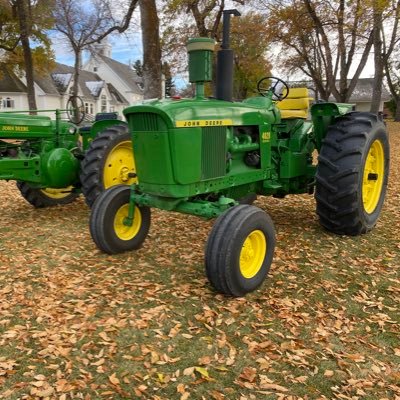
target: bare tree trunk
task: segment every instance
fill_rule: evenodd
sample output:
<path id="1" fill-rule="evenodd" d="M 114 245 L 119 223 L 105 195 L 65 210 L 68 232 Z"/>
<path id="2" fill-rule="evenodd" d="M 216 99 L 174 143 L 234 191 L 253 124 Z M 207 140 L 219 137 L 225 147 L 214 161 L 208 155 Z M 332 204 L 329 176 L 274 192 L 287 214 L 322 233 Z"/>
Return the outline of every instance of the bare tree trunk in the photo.
<path id="1" fill-rule="evenodd" d="M 143 53 L 143 70 L 144 92 L 144 99 L 157 98 L 161 98 L 162 85 L 161 82 L 161 53 L 159 33 L 159 20 L 155 0 L 140 0 L 141 23 L 142 31 Z"/>
<path id="2" fill-rule="evenodd" d="M 400 98 L 399 96 L 396 100 L 396 108 L 394 116 L 394 121 L 399 122 L 400 120 Z"/>
<path id="3" fill-rule="evenodd" d="M 75 57 L 73 83 L 72 89 L 72 93 L 70 93 L 74 96 L 78 96 L 79 92 L 79 78 L 81 65 L 80 60 L 80 51 L 76 49 L 75 50 Z"/>
<path id="4" fill-rule="evenodd" d="M 27 13 L 25 0 L 16 0 L 15 3 L 18 16 L 20 30 L 21 36 L 20 35 L 24 59 L 25 69 L 27 85 L 27 91 L 28 105 L 30 110 L 37 110 L 35 95 L 34 80 L 32 54 L 30 46 L 29 37 L 29 25 Z"/>
<path id="5" fill-rule="evenodd" d="M 382 13 L 378 8 L 378 5 L 374 4 L 373 31 L 374 58 L 375 75 L 374 76 L 372 98 L 370 111 L 378 114 L 382 96 L 382 88 L 384 73 L 384 61 L 382 57 L 382 39 L 381 35 Z"/>

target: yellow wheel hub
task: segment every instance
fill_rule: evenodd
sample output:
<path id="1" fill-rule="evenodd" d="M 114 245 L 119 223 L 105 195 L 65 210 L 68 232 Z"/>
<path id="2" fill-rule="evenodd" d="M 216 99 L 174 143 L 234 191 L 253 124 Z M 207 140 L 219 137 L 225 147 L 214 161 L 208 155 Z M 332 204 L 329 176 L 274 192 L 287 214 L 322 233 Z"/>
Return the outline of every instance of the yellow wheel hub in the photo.
<path id="1" fill-rule="evenodd" d="M 117 184 L 124 184 L 129 185 L 137 182 L 137 178 L 129 175 L 136 172 L 134 159 L 131 141 L 124 141 L 117 144 L 110 152 L 104 164 L 103 179 L 104 186 L 106 189 Z"/>
<path id="2" fill-rule="evenodd" d="M 242 249 L 240 253 L 240 269 L 241 273 L 245 278 L 249 279 L 255 276 L 260 270 L 264 260 L 266 253 L 267 247 L 267 243 L 266 238 L 264 234 L 261 230 L 255 230 L 250 233 L 245 240 L 243 244 Z"/>
<path id="3" fill-rule="evenodd" d="M 124 224 L 124 223 L 129 213 L 129 204 L 125 204 L 119 208 L 115 216 L 114 221 L 114 230 L 118 238 L 122 240 L 130 240 L 135 237 L 138 233 L 142 223 L 142 219 L 141 214 L 139 208 L 135 206 L 134 216 L 132 224 L 131 226 Z"/>
<path id="4" fill-rule="evenodd" d="M 370 215 L 376 208 L 380 199 L 383 185 L 384 177 L 385 160 L 384 155 L 384 149 L 381 141 L 375 140 L 372 144 L 369 150 L 365 163 L 364 168 L 362 188 L 362 197 L 364 209 Z"/>
<path id="5" fill-rule="evenodd" d="M 48 198 L 57 199 L 61 199 L 66 197 L 70 195 L 73 188 L 72 186 L 68 186 L 70 187 L 62 188 L 63 189 L 49 188 L 41 189 L 41 192 L 47 196 Z"/>

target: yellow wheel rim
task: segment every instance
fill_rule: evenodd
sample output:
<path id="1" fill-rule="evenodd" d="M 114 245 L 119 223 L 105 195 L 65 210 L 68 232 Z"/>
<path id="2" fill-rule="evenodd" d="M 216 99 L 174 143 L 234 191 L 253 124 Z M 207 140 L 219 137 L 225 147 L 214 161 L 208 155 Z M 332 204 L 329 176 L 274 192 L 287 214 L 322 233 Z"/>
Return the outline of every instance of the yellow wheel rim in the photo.
<path id="1" fill-rule="evenodd" d="M 117 144 L 110 152 L 104 164 L 103 177 L 103 182 L 105 189 L 118 184 L 124 184 L 129 185 L 137 182 L 137 177 L 130 177 L 129 175 L 136 172 L 134 159 L 131 141 L 124 141 Z"/>
<path id="2" fill-rule="evenodd" d="M 364 168 L 362 188 L 362 197 L 364 209 L 370 215 L 376 208 L 381 196 L 384 178 L 384 170 L 385 164 L 384 153 L 384 149 L 381 141 L 375 140 L 372 144 L 369 150 L 365 163 Z"/>
<path id="3" fill-rule="evenodd" d="M 57 199 L 61 199 L 66 197 L 70 195 L 73 188 L 72 186 L 67 186 L 69 187 L 59 189 L 53 188 L 49 188 L 41 189 L 41 192 L 47 196 L 48 198 Z"/>
<path id="4" fill-rule="evenodd" d="M 115 216 L 114 221 L 114 229 L 115 233 L 119 239 L 124 240 L 130 240 L 135 237 L 138 233 L 142 223 L 142 219 L 141 214 L 139 208 L 135 206 L 134 216 L 133 221 L 131 226 L 125 225 L 124 222 L 128 216 L 129 210 L 129 204 L 125 204 L 119 208 Z"/>
<path id="5" fill-rule="evenodd" d="M 267 248 L 267 243 L 266 238 L 264 234 L 261 230 L 255 230 L 250 233 L 245 240 L 242 247 L 240 254 L 240 271 L 244 278 L 249 279 L 255 276 L 260 270 L 264 260 Z"/>

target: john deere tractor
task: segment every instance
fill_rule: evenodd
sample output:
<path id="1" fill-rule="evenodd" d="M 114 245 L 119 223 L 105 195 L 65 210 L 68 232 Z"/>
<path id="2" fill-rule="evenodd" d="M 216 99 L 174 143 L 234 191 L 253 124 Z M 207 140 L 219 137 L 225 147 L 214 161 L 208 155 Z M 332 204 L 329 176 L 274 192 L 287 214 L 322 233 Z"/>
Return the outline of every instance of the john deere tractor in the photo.
<path id="1" fill-rule="evenodd" d="M 258 95 L 239 102 L 232 101 L 232 87 L 233 53 L 229 46 L 229 30 L 230 16 L 239 14 L 235 9 L 224 12 L 223 38 L 222 47 L 218 53 L 216 98 L 204 97 L 204 83 L 212 79 L 212 60 L 214 41 L 205 37 L 189 40 L 189 78 L 196 86 L 196 96 L 190 99 L 156 100 L 146 104 L 128 107 L 124 111 L 132 138 L 139 183 L 128 186 L 115 186 L 103 192 L 93 205 L 90 220 L 90 232 L 99 249 L 110 254 L 137 249 L 142 245 L 149 231 L 152 207 L 210 218 L 217 217 L 206 244 L 205 253 L 205 266 L 208 279 L 217 291 L 232 296 L 241 296 L 258 288 L 266 277 L 272 263 L 275 245 L 274 227 L 270 217 L 262 210 L 251 204 L 257 195 L 281 197 L 290 194 L 315 193 L 318 215 L 323 228 L 340 235 L 358 235 L 368 232 L 376 223 L 383 204 L 388 179 L 389 149 L 385 125 L 380 116 L 366 112 L 355 112 L 352 104 L 318 103 L 309 108 L 310 99 L 306 88 L 290 88 L 282 79 L 266 77 L 257 82 Z M 313 152 L 318 152 L 318 162 L 313 162 Z"/>
<path id="2" fill-rule="evenodd" d="M 17 180 L 17 186 L 24 198 L 36 208 L 69 203 L 75 200 L 81 191 L 84 193 L 87 204 L 91 205 L 102 190 L 116 184 L 129 184 L 136 181 L 136 177 L 130 135 L 126 123 L 118 120 L 116 113 L 100 114 L 91 126 L 80 128 L 73 122 L 81 122 L 84 114 L 76 110 L 81 108 L 77 98 L 70 98 L 66 110 L 39 110 L 39 115 L 25 115 L 20 112 L 0 112 L 0 180 Z M 55 119 L 40 115 L 41 111 L 55 111 Z M 69 121 L 61 118 L 67 113 Z"/>

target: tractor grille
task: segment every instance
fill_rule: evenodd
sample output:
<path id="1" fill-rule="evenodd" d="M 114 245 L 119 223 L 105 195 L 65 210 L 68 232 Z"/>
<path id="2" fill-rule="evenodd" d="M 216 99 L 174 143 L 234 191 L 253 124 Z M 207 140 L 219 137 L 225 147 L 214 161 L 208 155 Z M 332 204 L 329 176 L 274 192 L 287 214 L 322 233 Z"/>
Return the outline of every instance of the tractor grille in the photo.
<path id="1" fill-rule="evenodd" d="M 202 179 L 209 179 L 224 176 L 226 172 L 226 127 L 208 127 L 202 128 Z"/>
<path id="2" fill-rule="evenodd" d="M 149 113 L 140 113 L 130 116 L 133 120 L 133 127 L 134 131 L 138 131 L 153 132 L 166 130 L 166 126 L 164 122 L 157 114 Z"/>

